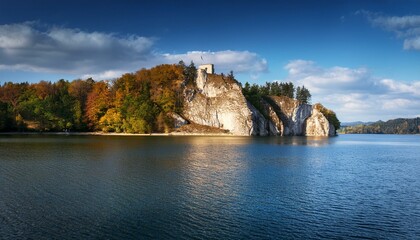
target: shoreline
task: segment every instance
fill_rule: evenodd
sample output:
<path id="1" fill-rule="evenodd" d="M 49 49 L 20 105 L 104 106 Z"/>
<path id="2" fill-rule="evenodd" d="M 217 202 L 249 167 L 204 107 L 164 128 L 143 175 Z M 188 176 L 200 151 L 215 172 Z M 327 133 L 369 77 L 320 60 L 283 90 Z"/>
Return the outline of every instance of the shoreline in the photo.
<path id="1" fill-rule="evenodd" d="M 133 136 L 149 136 L 153 137 L 166 136 L 214 136 L 235 137 L 252 137 L 254 136 L 242 135 L 237 135 L 230 133 L 201 133 L 181 132 L 159 133 L 142 134 L 140 133 L 115 133 L 93 132 L 0 132 L 0 136 L 11 135 L 49 135 L 72 136 L 128 136 L 126 137 Z M 372 134 L 349 133 L 338 133 L 334 136 L 327 136 L 330 137 L 336 137 L 342 135 L 416 135 L 420 136 L 420 134 L 377 134 L 371 133 Z M 303 137 L 317 137 L 315 136 L 300 136 Z M 289 136 L 280 136 L 282 137 L 287 137 Z"/>
<path id="2" fill-rule="evenodd" d="M 0 136 L 3 135 L 51 135 L 74 136 L 227 136 L 242 137 L 242 135 L 236 135 L 229 133 L 194 133 L 182 132 L 160 133 L 141 134 L 139 133 L 114 133 L 94 132 L 0 132 Z"/>

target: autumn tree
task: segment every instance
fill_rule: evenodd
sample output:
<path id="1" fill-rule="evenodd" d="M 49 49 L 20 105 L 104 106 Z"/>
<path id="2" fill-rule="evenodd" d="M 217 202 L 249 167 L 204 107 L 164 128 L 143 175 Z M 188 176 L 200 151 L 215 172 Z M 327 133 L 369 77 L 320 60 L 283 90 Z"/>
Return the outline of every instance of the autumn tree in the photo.
<path id="1" fill-rule="evenodd" d="M 14 112 L 16 112 L 18 107 L 19 101 L 21 94 L 28 85 L 27 83 L 16 84 L 11 82 L 6 82 L 0 89 L 0 100 L 11 105 Z"/>
<path id="2" fill-rule="evenodd" d="M 31 88 L 33 88 L 37 97 L 41 98 L 39 99 L 44 99 L 48 96 L 50 96 L 54 94 L 54 88 L 52 83 L 51 82 L 43 81 L 38 82 L 40 83 L 33 84 L 32 83 Z"/>
<path id="3" fill-rule="evenodd" d="M 184 80 L 184 70 L 178 65 L 173 65 L 165 64 L 163 65 L 159 65 L 151 69 L 150 70 L 150 83 L 151 99 L 161 108 L 163 112 L 167 113 L 174 112 L 180 112 L 180 107 L 178 103 L 177 105 L 178 99 L 183 96 L 180 95 L 178 90 L 180 89 Z"/>
<path id="4" fill-rule="evenodd" d="M 123 131 L 123 119 L 121 114 L 119 110 L 115 108 L 109 108 L 103 117 L 100 118 L 99 123 L 100 129 L 104 132 L 115 132 L 119 133 Z"/>
<path id="5" fill-rule="evenodd" d="M 88 94 L 92 91 L 92 89 L 95 82 L 92 78 L 89 78 L 85 80 L 78 79 L 72 81 L 69 86 L 68 91 L 69 95 L 75 99 L 74 106 L 73 106 L 75 114 L 74 118 L 75 126 L 78 130 L 87 130 L 87 125 L 85 117 L 84 119 L 86 108 Z"/>
<path id="6" fill-rule="evenodd" d="M 92 91 L 87 95 L 85 115 L 86 119 L 87 119 L 89 128 L 93 130 L 99 130 L 99 121 L 102 116 L 104 116 L 109 107 L 111 102 L 110 93 L 107 82 L 102 81 L 93 83 Z"/>

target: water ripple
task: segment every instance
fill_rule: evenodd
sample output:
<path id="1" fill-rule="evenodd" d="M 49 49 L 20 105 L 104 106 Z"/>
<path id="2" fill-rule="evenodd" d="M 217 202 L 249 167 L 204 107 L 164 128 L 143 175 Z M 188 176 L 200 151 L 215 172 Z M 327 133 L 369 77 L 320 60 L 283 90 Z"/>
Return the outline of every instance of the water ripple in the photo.
<path id="1" fill-rule="evenodd" d="M 304 138 L 180 137 L 100 137 L 54 136 L 0 137 L 0 238 L 5 239 L 157 239 L 372 239 L 420 239 L 420 167 L 418 142 L 414 136 L 353 136 L 349 135 L 330 139 Z"/>

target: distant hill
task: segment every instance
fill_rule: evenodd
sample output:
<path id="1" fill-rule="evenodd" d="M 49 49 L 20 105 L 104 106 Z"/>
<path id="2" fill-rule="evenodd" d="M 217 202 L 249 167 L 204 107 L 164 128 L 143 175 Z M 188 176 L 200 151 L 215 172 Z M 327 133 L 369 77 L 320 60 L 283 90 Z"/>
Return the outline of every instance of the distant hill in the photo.
<path id="1" fill-rule="evenodd" d="M 344 127 L 350 126 L 363 125 L 369 125 L 375 122 L 368 122 L 356 121 L 354 122 L 345 122 L 341 123 L 341 126 Z"/>
<path id="2" fill-rule="evenodd" d="M 420 118 L 419 118 L 408 119 L 404 118 L 400 118 L 387 121 L 386 122 L 382 121 L 378 121 L 373 123 L 367 124 L 346 125 L 343 124 L 343 127 L 339 131 L 339 133 L 352 134 L 420 134 Z"/>

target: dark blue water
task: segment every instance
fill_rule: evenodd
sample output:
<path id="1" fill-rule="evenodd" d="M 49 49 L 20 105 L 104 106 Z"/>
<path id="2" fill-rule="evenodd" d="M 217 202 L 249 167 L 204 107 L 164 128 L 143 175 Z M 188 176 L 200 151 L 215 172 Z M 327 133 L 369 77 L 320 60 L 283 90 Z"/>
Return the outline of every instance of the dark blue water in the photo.
<path id="1" fill-rule="evenodd" d="M 420 136 L 388 135 L 343 135 L 332 138 L 306 138 L 302 137 L 278 138 L 222 137 L 128 137 L 106 136 L 10 136 L 2 135 L 0 139 L 0 239 L 156 239 L 297 239 L 353 238 L 380 239 L 420 239 Z"/>

